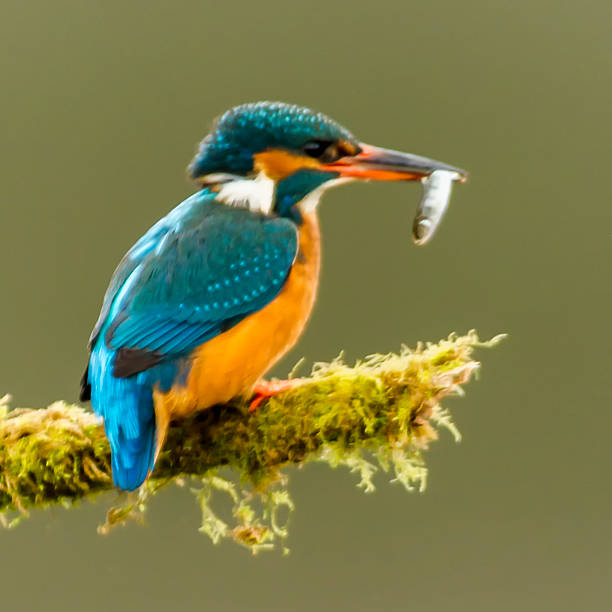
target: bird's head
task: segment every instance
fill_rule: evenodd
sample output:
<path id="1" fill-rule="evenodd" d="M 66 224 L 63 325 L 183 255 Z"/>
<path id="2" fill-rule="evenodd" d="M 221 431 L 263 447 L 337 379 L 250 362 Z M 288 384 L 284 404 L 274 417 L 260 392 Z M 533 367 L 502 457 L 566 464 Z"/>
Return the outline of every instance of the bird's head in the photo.
<path id="1" fill-rule="evenodd" d="M 218 192 L 218 198 L 229 204 L 243 206 L 267 214 L 272 213 L 300 220 L 302 213 L 313 211 L 324 189 L 351 180 L 419 180 L 440 169 L 454 171 L 465 177 L 464 171 L 434 160 L 410 154 L 380 148 L 360 142 L 346 129 L 326 116 L 303 107 L 282 103 L 260 102 L 236 107 L 226 112 L 215 124 L 212 131 L 202 142 L 188 170 L 190 177 L 202 185 Z"/>

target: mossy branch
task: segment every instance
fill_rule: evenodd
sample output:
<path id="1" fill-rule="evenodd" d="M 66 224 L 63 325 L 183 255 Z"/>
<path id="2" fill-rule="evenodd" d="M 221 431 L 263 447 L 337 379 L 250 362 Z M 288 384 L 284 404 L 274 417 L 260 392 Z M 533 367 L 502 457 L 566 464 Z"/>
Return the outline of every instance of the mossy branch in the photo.
<path id="1" fill-rule="evenodd" d="M 265 402 L 254 414 L 248 414 L 246 404 L 240 401 L 210 409 L 171 427 L 168 439 L 152 478 L 136 495 L 128 496 L 122 505 L 109 511 L 104 529 L 143 512 L 145 501 L 161 486 L 171 482 L 183 483 L 186 476 L 198 477 L 202 484 L 196 492 L 203 511 L 203 530 L 215 541 L 227 535 L 255 550 L 271 546 L 275 537 L 285 538 L 286 529 L 277 518 L 279 507 L 293 508 L 280 468 L 313 460 L 324 461 L 333 466 L 345 465 L 360 474 L 362 488 L 373 491 L 372 476 L 377 468 L 370 460 L 373 456 L 384 471 L 393 471 L 395 479 L 410 490 L 425 488 L 426 472 L 422 452 L 437 436 L 437 427 L 447 427 L 458 440 L 460 435 L 439 400 L 460 391 L 480 365 L 471 358 L 475 347 L 494 345 L 500 337 L 482 344 L 474 332 L 411 350 L 405 348 L 398 354 L 371 356 L 349 368 L 340 358 L 331 363 L 316 364 L 310 377 L 300 385 Z M 80 499 L 113 488 L 110 467 L 110 450 L 98 417 L 79 407 L 58 401 L 45 409 L 8 409 L 7 399 L 0 408 L 0 518 L 55 504 L 69 505 Z M 222 490 L 233 499 L 234 528 L 211 512 L 210 496 L 214 490 Z M 240 478 L 238 484 L 218 475 L 218 469 L 227 467 Z M 254 502 L 261 504 L 257 514 Z"/>

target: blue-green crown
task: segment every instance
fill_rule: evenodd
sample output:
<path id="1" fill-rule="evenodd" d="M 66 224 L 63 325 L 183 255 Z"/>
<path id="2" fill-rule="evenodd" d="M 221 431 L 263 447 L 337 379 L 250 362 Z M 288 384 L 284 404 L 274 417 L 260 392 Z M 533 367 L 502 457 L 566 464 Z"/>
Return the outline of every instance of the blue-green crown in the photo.
<path id="1" fill-rule="evenodd" d="M 347 130 L 326 116 L 306 108 L 279 102 L 258 102 L 239 106 L 229 110 L 216 122 L 211 133 L 201 142 L 198 152 L 188 168 L 189 175 L 194 178 L 218 172 L 245 175 L 253 171 L 253 154 L 270 149 L 283 149 L 291 151 L 300 151 L 307 143 L 318 140 L 335 142 L 341 140 L 355 142 L 353 135 Z"/>

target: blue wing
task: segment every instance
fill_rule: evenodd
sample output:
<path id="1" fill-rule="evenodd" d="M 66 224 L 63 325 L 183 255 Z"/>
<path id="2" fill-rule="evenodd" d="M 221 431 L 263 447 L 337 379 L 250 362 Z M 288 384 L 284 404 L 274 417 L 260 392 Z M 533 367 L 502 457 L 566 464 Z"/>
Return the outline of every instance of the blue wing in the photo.
<path id="1" fill-rule="evenodd" d="M 297 251 L 297 233 L 295 225 L 286 219 L 265 217 L 242 209 L 229 208 L 210 199 L 204 205 L 188 211 L 164 231 L 155 230 L 150 245 L 146 242 L 137 249 L 140 260 L 135 266 L 130 259 L 129 289 L 124 292 L 105 335 L 105 341 L 109 348 L 118 352 L 114 370 L 115 376 L 128 376 L 162 361 L 180 356 L 230 327 L 247 315 L 260 309 L 276 297 L 284 285 Z"/>
<path id="2" fill-rule="evenodd" d="M 244 209 L 230 208 L 214 201 L 214 193 L 200 192 L 184 202 L 149 230 L 125 256 L 113 276 L 105 296 L 100 316 L 90 338 L 90 349 L 94 346 L 103 328 L 107 346 L 119 353 L 115 361 L 116 376 L 128 376 L 168 358 L 179 356 L 234 325 L 245 316 L 262 308 L 280 292 L 297 252 L 297 233 L 294 223 L 285 219 L 256 215 Z"/>

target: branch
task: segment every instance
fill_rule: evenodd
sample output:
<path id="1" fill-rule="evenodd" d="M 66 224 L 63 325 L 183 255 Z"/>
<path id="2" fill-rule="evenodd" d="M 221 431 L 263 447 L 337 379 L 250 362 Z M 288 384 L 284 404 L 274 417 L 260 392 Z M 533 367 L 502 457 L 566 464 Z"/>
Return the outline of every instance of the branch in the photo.
<path id="1" fill-rule="evenodd" d="M 367 459 L 374 456 L 380 469 L 393 472 L 395 478 L 409 490 L 424 488 L 426 473 L 422 452 L 437 436 L 437 427 L 447 427 L 458 441 L 460 436 L 448 413 L 438 402 L 447 395 L 458 394 L 480 364 L 472 359 L 474 347 L 495 345 L 502 336 L 482 344 L 474 331 L 464 336 L 451 335 L 448 340 L 395 354 L 371 356 L 349 368 L 342 360 L 316 364 L 310 377 L 299 386 L 268 400 L 254 414 L 247 414 L 247 405 L 240 401 L 206 410 L 171 427 L 166 445 L 151 479 L 135 494 L 125 496 L 124 504 L 110 510 L 103 531 L 115 524 L 142 514 L 146 500 L 160 487 L 171 482 L 183 485 L 186 476 L 198 477 L 202 484 L 196 492 L 203 511 L 203 530 L 216 541 L 227 535 L 255 549 L 271 546 L 275 538 L 286 536 L 286 528 L 280 525 L 276 515 L 281 506 L 292 507 L 280 468 L 316 459 L 334 466 L 345 465 L 361 475 L 360 485 L 367 491 L 373 490 L 372 476 L 377 467 Z M 7 409 L 8 396 L 0 406 L 0 518 L 55 504 L 70 505 L 79 500 L 113 488 L 110 467 L 110 450 L 98 417 L 77 406 L 57 401 L 45 409 Z M 233 498 L 235 526 L 231 527 L 212 512 L 210 498 L 214 490 L 222 490 Z M 240 482 L 220 477 L 218 470 L 227 466 Z"/>

